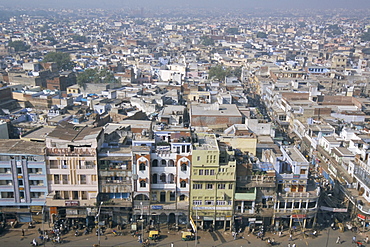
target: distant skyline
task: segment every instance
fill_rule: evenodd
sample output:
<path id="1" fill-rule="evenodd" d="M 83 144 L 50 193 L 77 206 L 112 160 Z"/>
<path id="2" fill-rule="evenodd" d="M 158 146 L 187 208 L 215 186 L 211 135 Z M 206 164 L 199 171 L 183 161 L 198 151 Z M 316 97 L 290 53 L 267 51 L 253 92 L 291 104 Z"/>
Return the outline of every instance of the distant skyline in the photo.
<path id="1" fill-rule="evenodd" d="M 209 7 L 213 9 L 216 8 L 239 9 L 261 8 L 268 9 L 308 9 L 334 9 L 338 8 L 355 9 L 365 9 L 370 8 L 370 0 L 309 0 L 311 1 L 303 0 L 229 0 L 225 1 L 217 0 L 61 0 L 35 0 L 31 1 L 27 0 L 16 0 L 12 1 L 6 0 L 0 0 L 0 6 L 9 7 L 54 8 L 103 8 L 107 9 L 112 8 L 135 8 L 139 7 L 148 8 L 160 8 L 158 7 L 178 8 L 183 6 L 189 8 L 205 8 Z"/>

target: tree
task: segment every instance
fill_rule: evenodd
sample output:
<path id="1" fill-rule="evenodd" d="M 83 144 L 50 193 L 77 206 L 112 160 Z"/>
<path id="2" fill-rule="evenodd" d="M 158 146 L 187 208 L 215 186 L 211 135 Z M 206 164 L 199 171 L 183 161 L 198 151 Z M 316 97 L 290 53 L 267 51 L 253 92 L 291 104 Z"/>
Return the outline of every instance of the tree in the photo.
<path id="1" fill-rule="evenodd" d="M 224 81 L 226 76 L 227 77 L 230 76 L 234 76 L 240 79 L 242 71 L 242 69 L 243 68 L 239 67 L 233 69 L 229 67 L 226 67 L 222 65 L 216 65 L 218 66 L 211 67 L 209 71 L 209 78 L 212 79 L 216 79 L 220 81 Z"/>
<path id="2" fill-rule="evenodd" d="M 58 52 L 50 52 L 46 54 L 43 60 L 43 62 L 52 62 L 56 63 L 59 70 L 69 70 L 73 68 L 73 64 L 71 60 L 70 56 L 68 53 Z"/>
<path id="3" fill-rule="evenodd" d="M 14 48 L 15 53 L 16 52 L 23 51 L 27 51 L 30 47 L 30 46 L 25 44 L 25 42 L 21 41 L 10 41 L 8 44 L 8 46 Z"/>
<path id="4" fill-rule="evenodd" d="M 202 36 L 201 38 L 200 36 L 201 43 L 206 46 L 214 46 L 214 40 L 206 36 Z"/>
<path id="5" fill-rule="evenodd" d="M 257 32 L 257 33 L 256 37 L 259 38 L 267 38 L 267 34 L 263 32 Z"/>
<path id="6" fill-rule="evenodd" d="M 73 35 L 72 38 L 74 42 L 81 42 L 86 43 L 87 39 L 87 37 L 79 35 Z"/>
<path id="7" fill-rule="evenodd" d="M 85 89 L 86 89 L 87 82 L 88 83 L 117 83 L 118 81 L 114 76 L 113 72 L 110 71 L 106 69 L 104 69 L 100 70 L 96 68 L 94 69 L 87 69 L 83 72 L 77 75 L 77 84 L 81 87 Z"/>
<path id="8" fill-rule="evenodd" d="M 218 66 L 211 67 L 209 71 L 209 78 L 212 79 L 216 79 L 220 81 L 224 81 L 226 76 L 227 76 L 231 75 L 231 71 L 230 68 L 226 68 L 222 65 L 216 65 Z"/>
<path id="9" fill-rule="evenodd" d="M 239 33 L 239 32 L 238 28 L 227 28 L 225 31 L 225 33 L 232 35 L 240 34 Z"/>

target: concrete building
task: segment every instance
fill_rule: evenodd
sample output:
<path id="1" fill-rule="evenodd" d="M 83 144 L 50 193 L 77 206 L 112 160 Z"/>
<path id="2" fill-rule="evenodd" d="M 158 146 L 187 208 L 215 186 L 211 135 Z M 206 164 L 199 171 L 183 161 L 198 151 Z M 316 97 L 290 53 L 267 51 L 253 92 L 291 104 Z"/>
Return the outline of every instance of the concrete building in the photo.
<path id="1" fill-rule="evenodd" d="M 5 219 L 15 219 L 20 222 L 30 222 L 33 220 L 39 220 L 42 219 L 36 215 L 42 211 L 48 191 L 46 170 L 44 154 L 44 143 L 31 142 L 22 140 L 8 140 L 0 140 L 0 210 Z"/>
<path id="2" fill-rule="evenodd" d="M 96 205 L 98 192 L 98 158 L 97 154 L 103 142 L 102 128 L 97 128 L 80 126 L 76 126 L 62 121 L 46 138 L 46 147 L 45 151 L 47 167 L 49 193 L 47 197 L 46 204 L 49 208 L 53 221 L 57 215 L 59 218 L 84 219 L 88 216 L 92 215 L 96 209 Z"/>
<path id="3" fill-rule="evenodd" d="M 222 228 L 226 230 L 232 226 L 234 201 L 236 170 L 236 162 L 234 152 L 225 145 L 219 145 L 214 134 L 197 133 L 193 137 L 194 141 L 192 157 L 191 183 L 190 206 L 190 214 L 193 221 L 203 229 L 211 228 Z"/>

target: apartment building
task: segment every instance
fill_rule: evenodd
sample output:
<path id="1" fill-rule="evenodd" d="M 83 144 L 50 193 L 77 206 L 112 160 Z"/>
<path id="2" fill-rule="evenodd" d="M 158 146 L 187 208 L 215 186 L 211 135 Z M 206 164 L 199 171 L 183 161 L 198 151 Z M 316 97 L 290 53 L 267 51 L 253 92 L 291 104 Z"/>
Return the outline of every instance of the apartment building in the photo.
<path id="1" fill-rule="evenodd" d="M 53 220 L 55 217 L 77 219 L 83 219 L 87 216 L 93 216 L 95 211 L 97 210 L 96 205 L 99 190 L 98 183 L 98 151 L 104 140 L 102 128 L 98 128 L 83 126 L 77 126 L 62 121 L 47 137 L 45 142 L 46 146 L 45 151 L 49 193 L 46 199 L 46 204 L 49 209 Z"/>
<path id="2" fill-rule="evenodd" d="M 167 222 L 176 226 L 180 223 L 186 225 L 188 217 L 188 209 L 190 184 L 191 156 L 192 151 L 191 134 L 189 129 L 180 127 L 170 126 L 164 129 L 157 125 L 153 131 L 155 142 L 155 146 L 152 151 L 151 156 L 151 213 L 153 219 L 156 223 L 158 216 L 158 221 Z"/>
<path id="3" fill-rule="evenodd" d="M 42 220 L 38 213 L 42 212 L 48 190 L 47 186 L 46 169 L 44 155 L 44 147 L 43 143 L 34 143 L 29 141 L 4 139 L 0 141 L 0 210 L 5 219 L 15 219 L 20 222 L 29 222 L 33 220 Z"/>
<path id="4" fill-rule="evenodd" d="M 309 179 L 309 174 L 310 164 L 296 147 L 286 146 L 281 146 L 282 160 L 275 163 L 275 170 L 278 172 L 277 177 L 277 191 L 278 193 L 274 209 L 275 226 L 278 228 L 282 226 L 286 228 L 292 228 L 294 225 L 302 227 L 310 226 L 314 225 L 315 218 L 318 208 L 318 200 L 320 191 L 313 179 Z"/>
<path id="5" fill-rule="evenodd" d="M 193 146 L 191 176 L 190 211 L 191 218 L 196 222 L 194 223 L 203 229 L 218 227 L 226 229 L 231 227 L 233 215 L 235 185 L 236 171 L 236 163 L 234 151 L 225 145 L 219 144 L 214 134 L 198 133 L 193 136 Z"/>

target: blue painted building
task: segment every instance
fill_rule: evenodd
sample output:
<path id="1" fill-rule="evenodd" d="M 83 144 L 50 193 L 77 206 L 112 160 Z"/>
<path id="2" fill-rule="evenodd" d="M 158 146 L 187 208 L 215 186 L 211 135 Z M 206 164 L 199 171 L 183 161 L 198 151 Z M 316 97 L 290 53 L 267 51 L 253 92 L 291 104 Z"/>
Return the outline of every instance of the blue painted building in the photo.
<path id="1" fill-rule="evenodd" d="M 32 220 L 40 220 L 41 216 L 41 212 L 45 203 L 45 198 L 48 193 L 47 180 L 44 151 L 45 143 L 32 142 L 16 139 L 8 139 L 6 140 L 0 140 L 0 211 L 5 218 L 10 219 L 15 219 L 21 222 L 29 222 Z"/>

